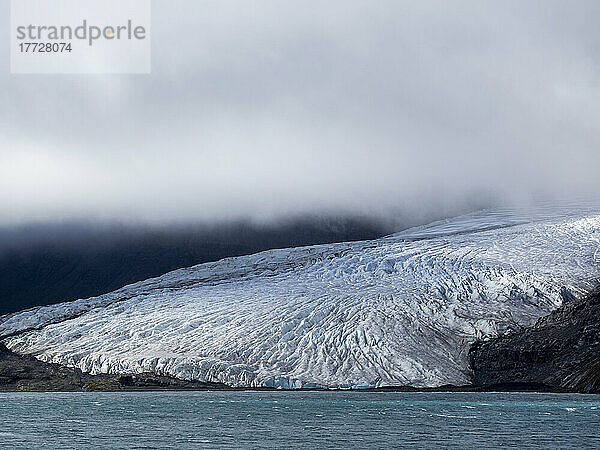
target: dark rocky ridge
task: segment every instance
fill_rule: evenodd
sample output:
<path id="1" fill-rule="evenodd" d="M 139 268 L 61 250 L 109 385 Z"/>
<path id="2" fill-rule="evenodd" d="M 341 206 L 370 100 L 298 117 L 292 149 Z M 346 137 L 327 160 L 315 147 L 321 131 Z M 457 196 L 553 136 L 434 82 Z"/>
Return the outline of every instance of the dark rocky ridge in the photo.
<path id="1" fill-rule="evenodd" d="M 474 344 L 470 351 L 471 368 L 473 372 L 473 384 L 477 386 L 508 386 L 516 384 L 525 385 L 538 385 L 548 390 L 590 393 L 600 393 L 600 292 L 583 299 L 569 301 L 549 315 L 540 319 L 533 327 Z"/>
<path id="2" fill-rule="evenodd" d="M 56 364 L 49 364 L 38 360 L 32 356 L 16 354 L 7 349 L 5 345 L 0 343 L 0 392 L 19 391 L 122 391 L 149 390 L 221 390 L 229 388 L 222 384 L 186 381 L 147 373 L 136 375 L 91 375 L 74 368 L 70 368 Z"/>

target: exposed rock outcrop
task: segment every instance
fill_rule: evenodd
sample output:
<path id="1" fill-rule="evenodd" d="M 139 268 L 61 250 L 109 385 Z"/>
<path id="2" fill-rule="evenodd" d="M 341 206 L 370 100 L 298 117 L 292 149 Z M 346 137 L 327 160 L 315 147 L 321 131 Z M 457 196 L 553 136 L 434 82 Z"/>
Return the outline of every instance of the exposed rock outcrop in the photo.
<path id="1" fill-rule="evenodd" d="M 201 390 L 226 389 L 227 387 L 220 384 L 181 380 L 149 373 L 130 375 L 92 375 L 84 373 L 80 369 L 66 367 L 56 364 L 48 364 L 28 355 L 18 355 L 7 349 L 4 345 L 0 343 L 0 391 L 92 391 L 151 390 Z"/>
<path id="2" fill-rule="evenodd" d="M 600 292 L 583 299 L 569 301 L 549 315 L 542 318 L 532 327 L 473 345 L 470 352 L 471 367 L 473 371 L 473 383 L 478 386 L 508 386 L 512 384 L 534 384 L 552 389 L 590 393 L 600 393 Z"/>

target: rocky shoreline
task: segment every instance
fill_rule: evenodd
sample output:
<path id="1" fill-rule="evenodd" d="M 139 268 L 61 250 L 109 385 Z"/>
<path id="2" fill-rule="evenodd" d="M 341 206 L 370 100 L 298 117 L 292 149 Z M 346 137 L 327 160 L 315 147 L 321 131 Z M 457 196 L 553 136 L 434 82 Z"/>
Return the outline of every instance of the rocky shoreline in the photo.
<path id="1" fill-rule="evenodd" d="M 160 390 L 220 390 L 229 389 L 225 384 L 207 383 L 181 380 L 149 373 L 134 375 L 92 375 L 85 373 L 78 369 L 42 362 L 30 355 L 18 355 L 10 351 L 4 345 L 0 343 L 0 392 L 30 391 L 35 392 L 62 391 L 66 392 L 89 391 L 137 391 Z"/>
<path id="2" fill-rule="evenodd" d="M 360 391 L 409 392 L 507 392 L 511 391 L 600 393 L 600 292 L 583 299 L 569 301 L 549 315 L 540 319 L 533 327 L 488 340 L 477 342 L 471 347 L 470 358 L 473 381 L 471 385 L 459 386 L 442 386 L 434 388 L 384 387 Z M 224 384 L 181 380 L 176 378 L 147 373 L 132 375 L 87 374 L 78 369 L 42 362 L 30 355 L 17 355 L 0 343 L 0 392 L 31 391 L 35 392 L 58 391 L 72 392 L 83 391 L 154 391 L 161 390 L 184 391 L 227 390 L 247 390 L 247 388 L 233 388 Z M 275 390 L 272 388 L 256 388 L 253 390 Z"/>

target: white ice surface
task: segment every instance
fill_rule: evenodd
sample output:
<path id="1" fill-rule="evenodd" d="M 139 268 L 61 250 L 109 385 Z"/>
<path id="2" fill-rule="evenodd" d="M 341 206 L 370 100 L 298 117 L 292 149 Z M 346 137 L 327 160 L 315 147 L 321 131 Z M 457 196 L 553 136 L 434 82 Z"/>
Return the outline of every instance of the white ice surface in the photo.
<path id="1" fill-rule="evenodd" d="M 151 371 L 187 379 L 222 382 L 235 386 L 277 386 L 281 387 L 413 385 L 418 387 L 469 383 L 468 350 L 474 339 L 493 335 L 508 328 L 529 324 L 561 304 L 563 298 L 581 295 L 600 284 L 600 209 L 580 206 L 572 207 L 542 207 L 533 211 L 501 210 L 479 212 L 409 230 L 378 240 L 269 251 L 178 270 L 160 277 L 133 284 L 100 297 L 24 311 L 0 318 L 0 332 L 9 348 L 20 353 L 30 353 L 44 361 L 67 364 L 92 373 L 125 373 Z"/>

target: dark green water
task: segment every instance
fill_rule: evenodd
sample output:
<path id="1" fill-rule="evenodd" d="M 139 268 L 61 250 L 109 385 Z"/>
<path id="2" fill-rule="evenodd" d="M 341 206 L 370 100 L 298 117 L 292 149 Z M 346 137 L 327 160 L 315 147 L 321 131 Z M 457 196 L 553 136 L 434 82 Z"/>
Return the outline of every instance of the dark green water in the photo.
<path id="1" fill-rule="evenodd" d="M 0 394 L 0 448 L 91 448 L 301 448 L 312 449 L 333 448 L 354 449 L 377 448 L 569 448 L 576 449 L 600 447 L 600 396 L 536 394 L 318 392 L 160 392 L 154 393 L 22 393 Z"/>

